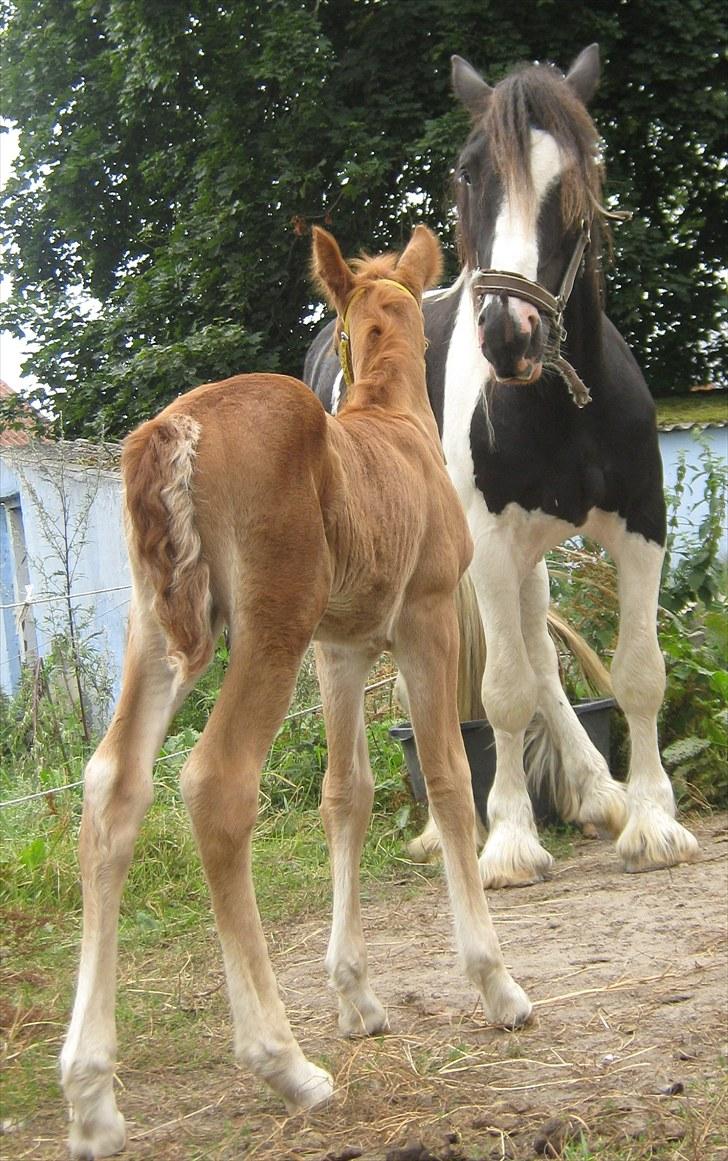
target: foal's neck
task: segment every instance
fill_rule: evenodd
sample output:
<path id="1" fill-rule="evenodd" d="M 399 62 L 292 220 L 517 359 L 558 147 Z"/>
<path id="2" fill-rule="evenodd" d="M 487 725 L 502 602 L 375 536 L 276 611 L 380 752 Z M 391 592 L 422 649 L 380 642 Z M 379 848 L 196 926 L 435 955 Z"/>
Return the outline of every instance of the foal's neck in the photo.
<path id="1" fill-rule="evenodd" d="M 379 415 L 388 412 L 400 418 L 409 418 L 423 428 L 427 435 L 439 442 L 439 436 L 427 393 L 424 356 L 409 352 L 406 356 L 373 350 L 370 356 L 362 359 L 357 366 L 355 380 L 348 390 L 346 402 L 339 412 L 340 417 L 356 413 L 363 414 L 376 408 Z"/>

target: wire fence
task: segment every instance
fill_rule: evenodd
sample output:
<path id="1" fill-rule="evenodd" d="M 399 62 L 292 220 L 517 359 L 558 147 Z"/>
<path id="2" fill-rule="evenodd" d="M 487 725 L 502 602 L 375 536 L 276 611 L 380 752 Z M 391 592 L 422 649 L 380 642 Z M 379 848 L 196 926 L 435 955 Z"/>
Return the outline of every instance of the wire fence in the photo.
<path id="1" fill-rule="evenodd" d="M 43 593 L 36 596 L 30 590 L 24 599 L 8 603 L 0 604 L 0 612 L 21 609 L 29 609 L 36 605 L 57 602 L 63 602 L 115 592 L 131 592 L 131 584 L 128 584 L 81 592 L 53 593 Z"/>
<path id="2" fill-rule="evenodd" d="M 35 800 L 52 796 L 65 791 L 77 788 L 83 785 L 83 778 L 63 785 L 48 788 L 12 799 L 0 802 L 0 809 L 23 804 Z M 282 724 L 300 719 L 306 716 L 322 712 L 324 703 L 318 703 L 293 712 L 284 717 Z M 393 683 L 396 679 L 396 675 L 392 674 L 365 687 L 364 694 L 368 694 Z M 183 749 L 159 756 L 157 763 L 189 755 L 193 747 L 188 747 Z"/>

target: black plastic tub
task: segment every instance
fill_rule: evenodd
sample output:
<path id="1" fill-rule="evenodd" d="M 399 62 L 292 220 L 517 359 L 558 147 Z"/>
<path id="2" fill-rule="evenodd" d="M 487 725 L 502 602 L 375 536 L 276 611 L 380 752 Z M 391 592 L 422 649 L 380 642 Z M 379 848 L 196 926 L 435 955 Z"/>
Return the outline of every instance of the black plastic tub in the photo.
<path id="1" fill-rule="evenodd" d="M 466 753 L 470 767 L 474 801 L 481 818 L 485 824 L 487 799 L 495 773 L 495 749 L 492 728 L 486 719 L 461 722 L 461 730 Z M 608 763 L 609 757 L 611 712 L 617 703 L 611 698 L 587 700 L 574 705 L 575 711 L 591 740 Z M 410 785 L 415 799 L 423 802 L 427 800 L 426 788 L 419 762 L 412 728 L 409 723 L 403 723 L 390 729 L 390 735 L 402 745 Z M 555 817 L 549 810 L 545 802 L 533 803 L 537 817 L 542 820 Z"/>

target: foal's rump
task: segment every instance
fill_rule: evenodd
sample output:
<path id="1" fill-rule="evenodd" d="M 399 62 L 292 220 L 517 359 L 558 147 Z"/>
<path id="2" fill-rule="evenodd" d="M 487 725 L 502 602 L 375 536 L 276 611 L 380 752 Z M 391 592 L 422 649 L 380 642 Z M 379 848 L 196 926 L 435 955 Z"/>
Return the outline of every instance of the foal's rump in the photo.
<path id="1" fill-rule="evenodd" d="M 320 501 L 327 485 L 326 418 L 321 406 L 304 385 L 295 379 L 273 375 L 243 375 L 197 388 L 180 397 L 155 418 L 137 428 L 124 442 L 122 461 L 128 545 L 138 594 L 151 589 L 151 606 L 167 637 L 169 661 L 178 667 L 183 681 L 201 671 L 211 659 L 215 643 L 214 622 L 230 621 L 232 608 L 242 597 L 235 589 L 246 576 L 246 554 L 267 555 L 275 551 L 275 528 L 295 525 L 302 534 L 306 523 L 317 525 L 319 549 L 324 543 Z M 272 586 L 283 578 L 270 576 Z"/>

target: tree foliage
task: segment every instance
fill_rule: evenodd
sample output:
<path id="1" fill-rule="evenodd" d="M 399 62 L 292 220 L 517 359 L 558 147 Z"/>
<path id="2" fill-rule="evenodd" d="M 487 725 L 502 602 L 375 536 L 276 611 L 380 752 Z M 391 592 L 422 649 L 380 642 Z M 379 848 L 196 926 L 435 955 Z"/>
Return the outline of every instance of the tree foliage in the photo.
<path id="1" fill-rule="evenodd" d="M 17 171 L 0 202 L 0 239 L 13 287 L 2 325 L 37 336 L 37 349 L 25 367 L 47 386 L 41 395 L 63 419 L 66 434 L 121 434 L 193 383 L 260 368 L 299 373 L 312 328 L 308 230 L 314 221 L 331 225 L 346 252 L 399 245 L 415 220 L 424 219 L 443 235 L 455 270 L 449 171 L 468 126 L 449 89 L 449 57 L 454 51 L 469 58 L 493 83 L 520 59 L 553 59 L 564 68 L 585 44 L 598 40 L 603 54 L 603 82 L 593 110 L 605 140 L 610 190 L 636 217 L 618 233 L 609 312 L 631 341 L 658 395 L 716 375 L 721 299 L 721 164 L 717 147 L 726 111 L 718 75 L 724 32 L 720 0 L 636 0 L 629 4 L 551 0 L 511 6 L 490 0 L 217 0 L 2 0 L 2 115 L 21 129 Z"/>

